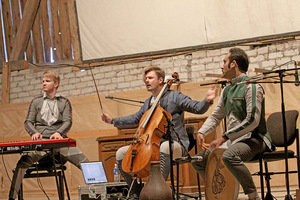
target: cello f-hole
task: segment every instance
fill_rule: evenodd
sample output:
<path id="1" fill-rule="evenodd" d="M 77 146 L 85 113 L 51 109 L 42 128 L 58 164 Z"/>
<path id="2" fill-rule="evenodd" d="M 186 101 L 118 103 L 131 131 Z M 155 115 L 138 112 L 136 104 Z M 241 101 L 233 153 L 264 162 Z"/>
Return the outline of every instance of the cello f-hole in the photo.
<path id="1" fill-rule="evenodd" d="M 145 145 L 149 145 L 148 141 L 149 139 L 149 134 L 146 134 L 147 138 L 146 137 Z"/>
<path id="2" fill-rule="evenodd" d="M 130 171 L 132 171 L 133 167 L 133 163 L 136 156 L 136 155 L 137 150 L 135 149 L 133 149 L 132 152 L 132 163 L 131 161 Z"/>

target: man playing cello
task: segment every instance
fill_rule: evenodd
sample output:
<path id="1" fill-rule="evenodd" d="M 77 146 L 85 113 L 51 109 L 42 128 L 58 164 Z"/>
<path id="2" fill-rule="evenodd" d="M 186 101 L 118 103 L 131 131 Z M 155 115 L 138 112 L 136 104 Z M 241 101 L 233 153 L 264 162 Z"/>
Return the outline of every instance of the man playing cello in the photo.
<path id="1" fill-rule="evenodd" d="M 160 100 L 160 106 L 172 116 L 172 121 L 175 130 L 178 134 L 182 143 L 187 150 L 189 144 L 189 140 L 184 125 L 184 111 L 185 111 L 197 114 L 202 114 L 206 112 L 211 104 L 217 93 L 217 90 L 214 86 L 208 90 L 206 98 L 202 101 L 196 101 L 185 95 L 179 92 L 167 89 Z M 146 101 L 139 111 L 134 114 L 124 117 L 113 118 L 104 112 L 102 115 L 102 120 L 107 123 L 114 124 L 114 127 L 135 125 L 139 124 L 141 119 L 144 114 L 151 106 L 162 89 L 164 85 L 165 72 L 160 67 L 149 67 L 144 70 L 143 77 L 144 82 L 148 91 L 151 92 L 151 96 Z M 162 174 L 165 180 L 167 179 L 170 171 L 169 141 L 162 141 L 160 146 L 159 159 L 161 162 L 161 168 Z M 131 176 L 123 171 L 121 167 L 124 156 L 130 146 L 124 146 L 119 149 L 116 154 L 116 159 L 121 173 L 128 185 L 130 185 L 133 180 Z M 177 138 L 174 133 L 170 133 L 174 142 L 172 147 L 174 159 L 183 156 L 184 153 L 183 148 L 179 143 Z M 137 200 L 141 188 L 135 180 L 132 189 L 133 198 Z"/>

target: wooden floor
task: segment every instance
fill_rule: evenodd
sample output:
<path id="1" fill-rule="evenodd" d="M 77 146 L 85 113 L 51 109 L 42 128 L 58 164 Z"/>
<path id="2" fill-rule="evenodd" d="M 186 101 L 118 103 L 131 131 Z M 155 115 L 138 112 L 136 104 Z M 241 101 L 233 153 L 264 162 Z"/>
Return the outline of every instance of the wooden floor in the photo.
<path id="1" fill-rule="evenodd" d="M 286 188 L 279 187 L 275 188 L 276 187 L 272 188 L 271 187 L 272 194 L 274 198 L 272 199 L 277 200 L 285 200 L 285 197 L 287 193 L 286 190 Z M 299 189 L 296 187 L 290 187 L 290 195 L 292 196 L 293 200 L 296 200 L 296 189 Z M 242 190 L 241 189 L 238 196 L 238 200 L 248 200 L 248 196 L 244 194 Z M 203 192 L 202 196 L 202 200 L 206 200 Z M 184 200 L 193 200 L 190 198 L 181 198 Z M 261 197 L 260 189 L 258 189 L 259 195 Z"/>
<path id="2" fill-rule="evenodd" d="M 284 200 L 286 195 L 287 195 L 286 188 L 278 187 L 280 188 L 271 188 L 271 194 L 273 195 L 274 199 L 275 200 Z M 295 187 L 291 187 L 290 190 L 290 194 L 292 197 L 292 198 L 296 200 L 296 189 L 299 189 Z M 244 194 L 241 192 L 240 191 L 238 198 L 238 200 L 248 200 L 248 197 Z M 258 190 L 259 192 L 261 191 L 259 190 Z"/>
<path id="3" fill-rule="evenodd" d="M 286 189 L 281 187 L 278 188 L 274 187 L 276 188 L 271 188 L 272 194 L 274 196 L 274 200 L 285 200 L 286 193 Z M 24 200 L 46 200 L 48 199 L 44 196 L 39 196 L 41 197 L 24 197 Z M 297 187 L 290 187 L 290 193 L 293 199 L 296 200 L 296 191 Z M 243 191 L 242 191 L 239 193 L 238 200 L 248 200 L 248 198 L 244 193 L 243 195 Z M 70 197 L 71 199 L 72 200 L 81 200 L 78 195 L 74 195 Z M 50 200 L 58 200 L 58 197 L 49 197 Z M 192 198 L 186 198 L 182 197 L 181 199 L 185 200 L 189 200 Z M 202 194 L 202 200 L 205 200 L 204 194 Z M 7 198 L 0 198 L 0 200 L 7 200 Z M 259 190 L 258 190 L 259 192 L 261 191 Z M 66 197 L 65 199 L 67 199 Z"/>

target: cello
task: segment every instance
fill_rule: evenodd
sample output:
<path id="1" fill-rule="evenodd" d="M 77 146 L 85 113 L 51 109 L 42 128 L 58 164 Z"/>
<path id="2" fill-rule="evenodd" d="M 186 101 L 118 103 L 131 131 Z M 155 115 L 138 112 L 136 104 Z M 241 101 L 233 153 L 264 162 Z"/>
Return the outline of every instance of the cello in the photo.
<path id="1" fill-rule="evenodd" d="M 123 171 L 124 171 L 132 176 L 136 176 L 137 178 L 141 178 L 149 176 L 150 168 L 150 161 L 159 161 L 159 154 L 161 137 L 165 134 L 165 128 L 167 124 L 167 120 L 165 114 L 171 121 L 171 114 L 167 112 L 161 107 L 159 106 L 159 102 L 163 95 L 166 90 L 171 87 L 172 83 L 177 81 L 179 79 L 177 71 L 172 74 L 172 79 L 168 80 L 164 85 L 160 92 L 156 98 L 150 109 L 147 110 L 143 115 L 141 119 L 137 130 L 135 134 L 132 142 L 123 159 L 122 163 L 122 167 Z"/>

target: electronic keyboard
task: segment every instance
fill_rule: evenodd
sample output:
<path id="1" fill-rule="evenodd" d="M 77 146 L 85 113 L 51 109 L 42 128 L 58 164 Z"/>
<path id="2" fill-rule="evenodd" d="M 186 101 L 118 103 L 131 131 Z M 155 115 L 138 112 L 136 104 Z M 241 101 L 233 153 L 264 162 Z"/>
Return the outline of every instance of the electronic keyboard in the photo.
<path id="1" fill-rule="evenodd" d="M 75 147 L 76 145 L 76 140 L 69 138 L 64 138 L 62 139 L 49 139 L 33 141 L 10 142 L 0 143 L 0 154 L 4 154 L 21 153 L 25 151 L 42 151 L 52 149 L 56 149 L 64 147 Z"/>

